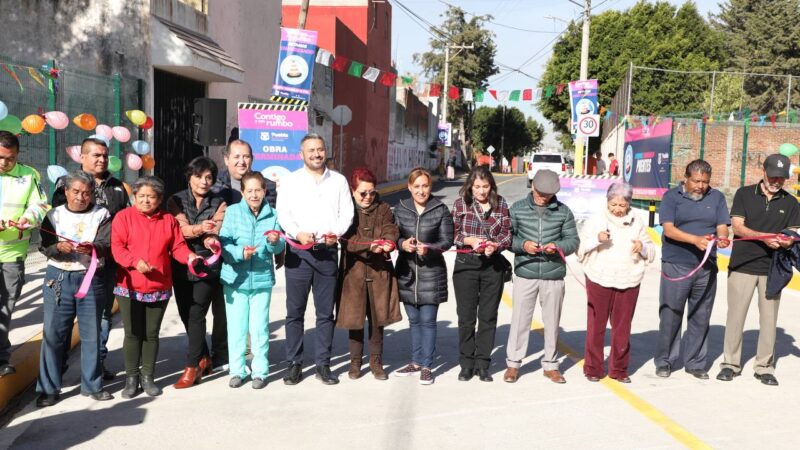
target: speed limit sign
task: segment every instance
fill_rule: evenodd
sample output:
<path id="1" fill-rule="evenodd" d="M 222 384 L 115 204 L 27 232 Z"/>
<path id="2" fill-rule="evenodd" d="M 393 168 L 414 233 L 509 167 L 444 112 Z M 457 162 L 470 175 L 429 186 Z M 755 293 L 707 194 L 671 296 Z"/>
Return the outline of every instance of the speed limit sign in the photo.
<path id="1" fill-rule="evenodd" d="M 578 122 L 577 130 L 579 135 L 583 137 L 599 137 L 599 115 L 584 115 L 579 117 Z"/>

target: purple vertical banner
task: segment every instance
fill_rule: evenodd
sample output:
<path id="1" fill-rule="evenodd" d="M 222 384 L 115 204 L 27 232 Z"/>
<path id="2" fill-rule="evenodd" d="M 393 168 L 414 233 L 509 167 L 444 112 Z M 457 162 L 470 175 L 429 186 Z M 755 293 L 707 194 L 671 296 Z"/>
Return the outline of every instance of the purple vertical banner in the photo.
<path id="1" fill-rule="evenodd" d="M 635 199 L 660 200 L 663 195 L 669 188 L 669 184 L 671 161 L 671 153 L 672 119 L 665 119 L 654 125 L 644 126 L 629 129 L 625 131 L 625 150 L 622 165 L 622 172 L 624 180 L 632 186 Z"/>
<path id="2" fill-rule="evenodd" d="M 281 28 L 281 40 L 279 56 L 273 86 L 272 95 L 308 103 L 310 99 L 312 83 L 314 62 L 317 48 L 317 32 L 308 30 L 285 28 Z"/>
<path id="3" fill-rule="evenodd" d="M 598 114 L 598 81 L 594 79 L 590 80 L 573 81 L 569 82 L 569 91 L 572 123 L 571 130 L 571 134 L 577 135 L 577 125 L 581 116 Z"/>
<path id="4" fill-rule="evenodd" d="M 239 135 L 241 139 L 249 143 L 253 151 L 253 170 L 261 172 L 265 177 L 277 182 L 281 177 L 302 167 L 303 163 L 300 148 L 300 142 L 307 133 L 308 129 L 308 113 L 305 107 L 295 111 L 282 111 L 277 109 L 286 107 L 279 105 L 244 103 L 239 103 L 238 115 Z"/>

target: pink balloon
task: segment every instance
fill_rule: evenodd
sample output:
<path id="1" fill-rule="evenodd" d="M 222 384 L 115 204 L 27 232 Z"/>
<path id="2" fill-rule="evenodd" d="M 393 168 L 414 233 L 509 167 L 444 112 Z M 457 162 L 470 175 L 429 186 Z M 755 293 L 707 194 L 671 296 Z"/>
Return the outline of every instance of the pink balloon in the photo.
<path id="1" fill-rule="evenodd" d="M 53 111 L 45 113 L 45 119 L 47 124 L 53 128 L 60 130 L 65 128 L 69 125 L 70 121 L 68 116 L 64 113 L 59 111 Z"/>
<path id="2" fill-rule="evenodd" d="M 77 145 L 73 146 L 71 146 L 66 149 L 68 154 L 73 161 L 77 163 L 81 163 L 81 146 Z"/>
<path id="3" fill-rule="evenodd" d="M 111 133 L 114 139 L 122 143 L 128 142 L 131 137 L 130 131 L 126 128 L 121 126 L 116 126 L 111 129 Z M 138 170 L 137 168 L 133 170 Z"/>
<path id="4" fill-rule="evenodd" d="M 113 136 L 112 132 L 112 128 L 107 125 L 103 124 L 99 124 L 95 129 L 96 134 L 100 135 L 107 139 L 107 140 L 111 140 Z"/>
<path id="5" fill-rule="evenodd" d="M 139 156 L 135 154 L 130 153 L 126 155 L 126 162 L 129 169 L 136 171 L 141 169 L 143 164 L 142 160 Z"/>

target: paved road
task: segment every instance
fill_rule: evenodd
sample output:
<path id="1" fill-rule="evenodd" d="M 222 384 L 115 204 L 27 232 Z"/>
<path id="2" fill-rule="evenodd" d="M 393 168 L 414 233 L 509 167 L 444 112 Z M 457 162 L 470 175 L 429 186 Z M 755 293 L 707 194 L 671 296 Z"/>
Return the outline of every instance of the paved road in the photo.
<path id="1" fill-rule="evenodd" d="M 313 378 L 313 365 L 305 366 L 306 379 L 297 386 L 285 386 L 280 380 L 285 373 L 283 320 L 285 313 L 283 276 L 274 290 L 272 309 L 269 386 L 261 391 L 228 388 L 226 374 L 215 374 L 198 386 L 180 392 L 171 388 L 182 368 L 186 340 L 174 303 L 170 305 L 163 326 L 157 378 L 165 393 L 158 398 L 121 399 L 122 377 L 107 385 L 117 398 L 100 404 L 79 395 L 77 350 L 71 357 L 63 400 L 54 407 L 36 410 L 31 393 L 28 402 L 0 432 L 0 447 L 17 449 L 90 448 L 177 448 L 216 449 L 228 447 L 363 448 L 457 447 L 462 448 L 678 448 L 684 446 L 730 448 L 794 448 L 793 440 L 798 414 L 794 411 L 800 392 L 800 354 L 794 336 L 800 334 L 800 293 L 785 292 L 780 316 L 777 350 L 779 388 L 766 387 L 753 379 L 750 364 L 742 376 L 727 384 L 713 380 L 721 357 L 725 315 L 725 285 L 722 273 L 710 334 L 710 357 L 714 362 L 711 381 L 700 381 L 680 371 L 667 380 L 653 375 L 652 356 L 657 326 L 659 266 L 655 264 L 647 272 L 633 325 L 632 384 L 624 387 L 611 379 L 592 384 L 583 378 L 580 363 L 585 327 L 585 293 L 575 279 L 568 277 L 561 336 L 566 385 L 553 385 L 541 375 L 542 338 L 534 331 L 519 383 L 509 385 L 501 381 L 510 314 L 510 297 L 506 295 L 499 311 L 497 342 L 492 368 L 496 382 L 457 382 L 457 321 L 454 298 L 440 308 L 434 386 L 420 386 L 414 378 L 393 378 L 380 382 L 368 375 L 357 381 L 347 379 L 347 333 L 337 329 L 332 363 L 342 382 L 337 386 L 324 386 Z M 409 360 L 409 334 L 405 320 L 386 329 L 385 362 L 389 371 L 402 367 Z M 500 191 L 511 202 L 526 194 L 524 178 L 500 177 Z M 752 364 L 758 318 L 753 307 L 745 330 L 744 360 Z M 118 323 L 110 340 L 111 365 L 120 371 L 122 332 Z M 435 194 L 451 205 L 457 194 L 459 183 L 437 183 Z M 313 325 L 313 311 L 310 307 L 305 323 Z M 403 192 L 385 197 L 395 203 Z M 571 259 L 572 269 L 580 274 L 580 266 Z M 539 328 L 537 310 L 532 328 Z M 452 253 L 447 259 L 452 269 Z M 309 350 L 313 344 L 307 335 Z"/>

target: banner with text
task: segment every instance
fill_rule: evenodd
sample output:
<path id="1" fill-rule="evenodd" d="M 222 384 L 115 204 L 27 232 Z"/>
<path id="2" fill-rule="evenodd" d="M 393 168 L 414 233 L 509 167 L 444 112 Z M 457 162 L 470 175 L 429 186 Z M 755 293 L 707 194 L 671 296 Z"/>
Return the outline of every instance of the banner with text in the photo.
<path id="1" fill-rule="evenodd" d="M 666 119 L 654 125 L 646 125 L 625 130 L 625 148 L 622 170 L 625 181 L 633 186 L 634 198 L 648 200 L 660 200 L 664 193 L 669 189 L 671 136 L 672 132 L 672 119 Z"/>
<path id="2" fill-rule="evenodd" d="M 576 220 L 586 220 L 594 214 L 607 208 L 607 203 L 606 194 L 611 184 L 621 181 L 619 177 L 606 178 L 560 177 L 560 190 L 558 193 L 558 200 L 566 204 L 574 214 Z"/>
<path id="3" fill-rule="evenodd" d="M 273 95 L 291 99 L 309 102 L 311 93 L 314 63 L 317 47 L 317 32 L 308 30 L 281 28 L 281 40 L 279 56 L 277 64 L 275 79 L 273 86 Z"/>
<path id="4" fill-rule="evenodd" d="M 571 111 L 571 134 L 574 135 L 578 134 L 578 126 L 579 122 L 583 116 L 598 114 L 598 81 L 595 79 L 591 80 L 569 81 L 569 91 Z"/>
<path id="5" fill-rule="evenodd" d="M 308 116 L 307 109 L 303 107 L 293 110 L 280 110 L 284 105 L 240 103 L 238 111 L 239 138 L 249 143 L 253 151 L 253 171 L 259 171 L 267 178 L 274 181 L 287 174 L 302 167 L 303 163 L 299 144 L 308 131 Z"/>

